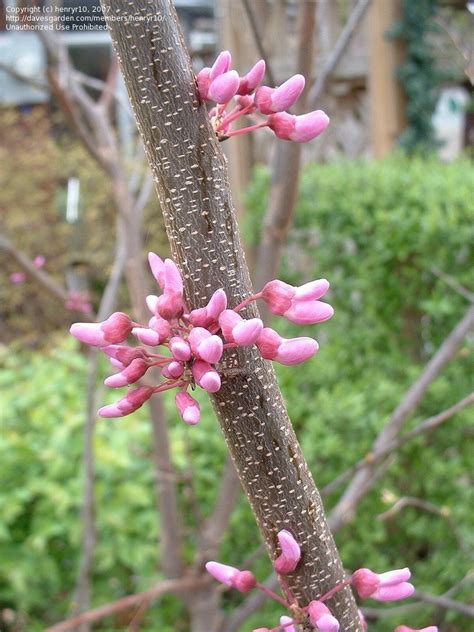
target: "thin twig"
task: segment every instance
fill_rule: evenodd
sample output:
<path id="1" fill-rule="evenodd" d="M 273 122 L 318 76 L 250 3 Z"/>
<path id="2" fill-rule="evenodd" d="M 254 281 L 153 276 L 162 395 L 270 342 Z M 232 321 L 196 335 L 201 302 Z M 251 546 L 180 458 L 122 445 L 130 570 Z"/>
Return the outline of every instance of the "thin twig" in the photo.
<path id="1" fill-rule="evenodd" d="M 328 484 L 321 491 L 322 495 L 329 495 L 340 485 L 347 481 L 358 471 L 368 464 L 375 465 L 414 438 L 426 432 L 432 431 L 466 407 L 474 404 L 474 393 L 470 394 L 449 408 L 433 416 L 428 418 L 416 426 L 414 429 L 394 440 L 377 453 L 369 452 L 357 463 L 344 471 Z"/>
<path id="2" fill-rule="evenodd" d="M 449 362 L 454 358 L 465 338 L 474 325 L 474 306 L 471 306 L 463 317 L 444 341 L 432 358 L 427 364 L 418 379 L 412 384 L 384 427 L 374 441 L 372 452 L 376 454 L 385 449 L 395 441 L 403 425 L 417 407 L 428 389 Z M 360 501 L 374 485 L 386 468 L 386 464 L 381 464 L 376 472 L 376 465 L 365 463 L 356 474 L 329 516 L 329 524 L 334 532 L 351 520 Z"/>
<path id="3" fill-rule="evenodd" d="M 460 295 L 467 299 L 470 303 L 474 303 L 474 293 L 467 289 L 463 286 L 453 277 L 444 272 L 440 269 L 434 266 L 429 269 L 434 275 L 444 282 Z"/>
<path id="4" fill-rule="evenodd" d="M 249 0 L 242 0 L 243 5 L 253 34 L 255 44 L 261 57 L 265 62 L 266 72 L 269 82 L 272 86 L 276 86 L 276 79 L 269 61 L 268 55 L 263 44 L 263 37 L 259 30 L 255 14 L 250 4 Z"/>
<path id="5" fill-rule="evenodd" d="M 358 0 L 337 40 L 331 53 L 309 92 L 308 99 L 311 108 L 315 106 L 330 76 L 336 67 L 345 52 L 350 41 L 370 5 L 371 0 Z"/>
<path id="6" fill-rule="evenodd" d="M 169 593 L 180 593 L 187 590 L 201 588 L 209 584 L 209 578 L 182 578 L 181 579 L 165 580 L 161 582 L 154 587 L 146 591 L 126 596 L 118 600 L 93 609 L 54 625 L 46 629 L 45 632 L 67 632 L 83 624 L 89 624 L 115 614 L 141 605 L 144 601 L 151 602 L 163 595 Z"/>

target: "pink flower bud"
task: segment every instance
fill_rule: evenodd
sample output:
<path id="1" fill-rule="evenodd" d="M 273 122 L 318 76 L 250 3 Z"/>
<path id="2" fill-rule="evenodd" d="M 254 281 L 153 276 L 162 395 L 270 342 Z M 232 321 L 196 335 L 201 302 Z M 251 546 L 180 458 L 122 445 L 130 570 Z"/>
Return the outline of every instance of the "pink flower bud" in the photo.
<path id="1" fill-rule="evenodd" d="M 264 114 L 270 114 L 284 111 L 291 107 L 297 100 L 304 89 L 305 85 L 305 78 L 298 74 L 293 76 L 277 88 L 273 89 L 265 86 L 258 89 L 256 93 L 255 100 L 256 107 Z"/>
<path id="2" fill-rule="evenodd" d="M 147 352 L 141 347 L 131 347 L 123 345 L 109 345 L 101 349 L 105 354 L 112 358 L 117 360 L 126 367 L 135 359 L 138 358 L 146 359 L 148 356 Z"/>
<path id="3" fill-rule="evenodd" d="M 301 558 L 301 551 L 297 542 L 289 531 L 285 530 L 281 530 L 277 535 L 278 540 L 281 550 L 280 556 L 273 562 L 273 566 L 276 572 L 282 574 L 287 574 L 293 572 L 296 568 Z"/>
<path id="4" fill-rule="evenodd" d="M 256 343 L 256 344 L 263 358 L 272 360 L 276 357 L 278 350 L 284 339 L 275 331 L 268 327 L 264 327 Z"/>
<path id="5" fill-rule="evenodd" d="M 293 303 L 291 307 L 284 313 L 285 318 L 294 323 L 302 325 L 313 324 L 323 322 L 331 318 L 334 314 L 334 310 L 331 305 L 320 301 L 299 301 Z"/>
<path id="6" fill-rule="evenodd" d="M 296 289 L 292 286 L 280 280 L 276 279 L 275 280 L 268 282 L 261 291 L 262 298 L 267 304 L 270 311 L 274 314 L 283 315 L 291 306 L 293 298 L 296 293 Z"/>
<path id="7" fill-rule="evenodd" d="M 225 291 L 222 289 L 217 289 L 213 294 L 210 299 L 206 308 L 208 315 L 213 321 L 217 321 L 220 314 L 226 309 L 227 305 L 227 297 Z"/>
<path id="8" fill-rule="evenodd" d="M 215 79 L 219 76 L 229 71 L 232 61 L 231 54 L 228 50 L 220 52 L 210 70 L 210 77 L 211 81 Z"/>
<path id="9" fill-rule="evenodd" d="M 148 328 L 144 328 L 134 327 L 131 332 L 141 343 L 151 346 L 155 346 L 160 344 L 161 340 L 160 335 L 155 330 Z"/>
<path id="10" fill-rule="evenodd" d="M 320 298 L 328 292 L 330 286 L 329 282 L 325 279 L 319 279 L 312 281 L 295 288 L 294 301 L 303 301 L 316 300 Z"/>
<path id="11" fill-rule="evenodd" d="M 137 382 L 146 372 L 150 365 L 146 360 L 140 358 L 136 358 L 125 368 L 119 373 L 108 377 L 104 382 L 105 385 L 112 388 L 118 388 Z"/>
<path id="12" fill-rule="evenodd" d="M 198 423 L 200 419 L 200 408 L 198 402 L 192 397 L 188 394 L 184 392 L 179 392 L 175 398 L 176 405 L 178 409 L 180 415 L 186 423 L 190 425 L 194 425 Z"/>
<path id="13" fill-rule="evenodd" d="M 249 592 L 251 590 L 256 586 L 256 580 L 253 574 L 249 571 L 240 571 L 239 569 L 213 561 L 206 563 L 206 570 L 216 579 L 220 582 L 228 586 L 235 588 L 243 593 Z"/>
<path id="14" fill-rule="evenodd" d="M 158 315 L 151 318 L 148 323 L 149 327 L 158 333 L 160 337 L 160 343 L 166 340 L 169 336 L 171 332 L 171 327 L 169 322 L 163 318 Z"/>
<path id="15" fill-rule="evenodd" d="M 33 261 L 33 264 L 35 268 L 42 268 L 44 265 L 46 260 L 44 256 L 40 255 L 37 255 Z"/>
<path id="16" fill-rule="evenodd" d="M 243 321 L 242 317 L 234 311 L 229 309 L 226 309 L 220 314 L 218 322 L 225 340 L 230 343 L 234 342 L 234 339 L 232 333 L 234 327 Z"/>
<path id="17" fill-rule="evenodd" d="M 254 319 L 243 320 L 235 325 L 232 331 L 232 338 L 239 346 L 247 346 L 255 344 L 263 329 L 263 322 L 258 318 L 252 318 Z"/>
<path id="18" fill-rule="evenodd" d="M 115 312 L 102 323 L 101 322 L 100 327 L 104 333 L 104 337 L 109 343 L 114 344 L 123 342 L 131 332 L 133 324 L 129 316 L 122 312 Z"/>
<path id="19" fill-rule="evenodd" d="M 125 365 L 119 361 L 112 357 L 108 359 L 113 367 L 120 369 L 118 370 L 122 371 L 125 367 Z"/>
<path id="20" fill-rule="evenodd" d="M 436 626 L 431 626 L 425 627 L 421 629 L 416 629 L 409 627 L 405 625 L 400 625 L 395 628 L 394 632 L 438 632 L 438 627 Z"/>
<path id="21" fill-rule="evenodd" d="M 247 74 L 240 78 L 240 81 L 238 91 L 238 95 L 247 95 L 257 88 L 263 79 L 265 74 L 265 61 L 262 59 L 257 62 L 248 72 Z"/>
<path id="22" fill-rule="evenodd" d="M 330 121 L 329 117 L 321 110 L 317 110 L 306 114 L 297 116 L 284 112 L 279 112 L 270 116 L 268 120 L 269 127 L 273 130 L 277 137 L 286 140 L 291 140 L 297 142 L 306 142 L 315 138 L 325 131 Z"/>
<path id="23" fill-rule="evenodd" d="M 377 574 L 366 568 L 360 568 L 352 576 L 352 585 L 358 593 L 360 597 L 365 598 L 369 597 L 382 602 L 389 601 L 393 601 L 406 598 L 412 595 L 414 591 L 414 587 L 406 581 L 410 578 L 411 574 L 408 568 L 399 569 L 381 574 Z"/>
<path id="24" fill-rule="evenodd" d="M 222 339 L 215 335 L 211 335 L 211 336 L 202 341 L 198 346 L 198 351 L 197 356 L 201 359 L 211 364 L 216 364 L 221 358 L 223 351 L 223 343 Z"/>
<path id="25" fill-rule="evenodd" d="M 174 292 L 182 295 L 183 291 L 183 283 L 180 271 L 174 262 L 170 259 L 165 259 L 164 264 L 164 290 Z"/>
<path id="26" fill-rule="evenodd" d="M 175 336 L 170 339 L 169 348 L 175 360 L 183 362 L 188 361 L 192 356 L 191 349 L 189 345 L 184 339 L 179 336 Z"/>
<path id="27" fill-rule="evenodd" d="M 184 310 L 184 306 L 181 293 L 165 290 L 162 296 L 159 297 L 157 304 L 157 309 L 160 316 L 166 320 L 171 320 L 180 316 Z"/>
<path id="28" fill-rule="evenodd" d="M 236 102 L 240 109 L 243 109 L 248 107 L 254 104 L 254 95 L 252 94 L 253 95 L 248 95 L 236 96 Z M 253 111 L 254 107 L 252 110 Z"/>
<path id="29" fill-rule="evenodd" d="M 208 92 L 209 86 L 211 82 L 210 74 L 212 69 L 208 67 L 204 67 L 198 72 L 196 79 L 198 91 L 199 96 L 202 101 L 208 100 Z"/>
<path id="30" fill-rule="evenodd" d="M 224 104 L 231 100 L 236 93 L 239 86 L 239 74 L 233 70 L 217 76 L 211 83 L 208 90 L 208 97 L 219 104 Z"/>
<path id="31" fill-rule="evenodd" d="M 203 327 L 208 327 L 218 320 L 219 315 L 227 308 L 227 297 L 223 289 L 218 289 L 213 294 L 205 307 L 192 310 L 189 315 L 189 320 L 194 326 Z"/>
<path id="32" fill-rule="evenodd" d="M 14 272 L 10 274 L 9 279 L 12 284 L 22 284 L 26 279 L 26 275 L 24 272 L 20 271 L 18 272 Z"/>
<path id="33" fill-rule="evenodd" d="M 300 337 L 284 340 L 280 346 L 276 355 L 273 359 L 278 362 L 285 365 L 293 365 L 301 363 L 309 359 L 318 351 L 319 345 L 314 339 L 307 337 Z"/>
<path id="34" fill-rule="evenodd" d="M 148 259 L 151 270 L 154 277 L 162 290 L 164 287 L 165 282 L 164 271 L 164 262 L 159 256 L 152 252 L 148 253 Z"/>
<path id="35" fill-rule="evenodd" d="M 184 372 L 184 367 L 182 363 L 176 361 L 172 361 L 162 369 L 162 373 L 166 378 L 171 379 L 176 379 L 180 377 Z"/>
<path id="36" fill-rule="evenodd" d="M 139 408 L 153 395 L 154 389 L 150 387 L 143 386 L 130 390 L 123 399 L 114 404 L 102 407 L 98 412 L 99 416 L 107 418 L 123 417 L 133 412 Z"/>
<path id="37" fill-rule="evenodd" d="M 315 600 L 310 602 L 308 608 L 308 612 L 312 625 L 321 632 L 338 632 L 340 627 L 338 620 L 332 615 L 328 607 L 320 601 Z"/>
<path id="38" fill-rule="evenodd" d="M 148 295 L 146 298 L 146 303 L 148 308 L 152 314 L 156 315 L 157 313 L 157 305 L 159 297 L 155 295 Z"/>
<path id="39" fill-rule="evenodd" d="M 283 628 L 285 632 L 296 632 L 296 630 L 293 624 L 294 620 L 291 618 L 287 616 L 281 616 L 280 619 L 280 624 Z"/>
<path id="40" fill-rule="evenodd" d="M 221 386 L 221 382 L 219 374 L 213 369 L 211 365 L 206 362 L 201 360 L 196 360 L 192 366 L 192 372 L 194 379 L 199 386 L 205 390 L 211 393 L 217 392 Z"/>
<path id="41" fill-rule="evenodd" d="M 105 334 L 98 323 L 74 323 L 70 328 L 70 333 L 75 337 L 85 344 L 93 346 L 107 346 L 110 342 L 105 338 Z"/>

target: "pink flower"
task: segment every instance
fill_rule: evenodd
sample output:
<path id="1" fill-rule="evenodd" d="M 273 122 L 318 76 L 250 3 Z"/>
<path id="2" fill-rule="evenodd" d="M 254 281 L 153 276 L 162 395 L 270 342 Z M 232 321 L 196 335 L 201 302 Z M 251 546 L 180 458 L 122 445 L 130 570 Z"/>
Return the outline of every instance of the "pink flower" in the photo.
<path id="1" fill-rule="evenodd" d="M 9 279 L 12 284 L 20 284 L 26 281 L 26 275 L 24 272 L 18 271 L 20 272 L 15 272 L 11 274 L 10 273 Z"/>
<path id="2" fill-rule="evenodd" d="M 211 83 L 216 79 L 229 71 L 231 64 L 231 55 L 229 51 L 224 51 L 219 54 L 211 68 L 206 67 L 201 70 L 196 77 L 199 97 L 203 100 L 209 100 L 210 98 L 209 91 Z"/>
<path id="3" fill-rule="evenodd" d="M 276 572 L 281 574 L 285 574 L 293 572 L 297 566 L 301 558 L 301 551 L 299 545 L 288 530 L 281 530 L 277 535 L 277 536 L 281 550 L 280 556 L 273 562 L 273 566 Z"/>
<path id="4" fill-rule="evenodd" d="M 297 100 L 304 89 L 305 85 L 305 78 L 301 75 L 297 74 L 290 78 L 277 88 L 270 88 L 265 86 L 258 89 L 255 96 L 255 104 L 260 112 L 267 115 L 286 110 L 292 106 Z"/>
<path id="5" fill-rule="evenodd" d="M 169 322 L 163 318 L 158 315 L 151 318 L 148 323 L 148 326 L 159 334 L 160 338 L 160 343 L 164 342 L 169 336 L 171 332 L 171 326 Z"/>
<path id="6" fill-rule="evenodd" d="M 196 425 L 200 420 L 200 408 L 198 402 L 192 397 L 188 394 L 184 392 L 179 392 L 175 398 L 176 405 L 178 409 L 180 415 L 185 422 L 190 425 Z"/>
<path id="7" fill-rule="evenodd" d="M 33 263 L 34 267 L 39 269 L 39 268 L 43 267 L 46 261 L 45 257 L 42 255 L 37 255 L 33 261 Z"/>
<path id="8" fill-rule="evenodd" d="M 150 366 L 149 362 L 141 358 L 136 358 L 125 368 L 121 372 L 108 377 L 104 382 L 105 385 L 114 388 L 119 388 L 136 382 L 144 375 Z"/>
<path id="9" fill-rule="evenodd" d="M 405 625 L 400 625 L 395 628 L 394 632 L 438 632 L 438 627 L 436 626 L 431 626 L 425 627 L 421 629 L 416 629 L 409 627 Z"/>
<path id="10" fill-rule="evenodd" d="M 211 393 L 219 391 L 221 386 L 221 382 L 219 374 L 213 369 L 211 365 L 206 362 L 201 360 L 196 360 L 192 366 L 192 372 L 194 379 L 199 386 L 205 390 Z"/>
<path id="11" fill-rule="evenodd" d="M 267 304 L 271 312 L 274 314 L 280 315 L 297 324 L 314 324 L 325 321 L 332 317 L 334 311 L 332 307 L 326 303 L 315 300 L 325 294 L 329 288 L 329 282 L 325 279 L 320 279 L 298 287 L 294 287 L 280 280 L 274 280 L 266 284 L 261 293 L 261 297 Z"/>
<path id="12" fill-rule="evenodd" d="M 205 566 L 207 571 L 216 579 L 220 582 L 228 586 L 235 588 L 243 593 L 249 592 L 251 590 L 256 586 L 256 580 L 253 574 L 249 571 L 240 571 L 239 569 L 213 561 L 209 561 Z"/>
<path id="13" fill-rule="evenodd" d="M 227 50 L 219 53 L 213 65 L 210 70 L 210 79 L 213 80 L 219 76 L 229 71 L 232 63 L 231 53 Z"/>
<path id="14" fill-rule="evenodd" d="M 151 387 L 143 386 L 130 390 L 125 397 L 116 403 L 100 408 L 98 412 L 99 416 L 106 418 L 113 418 L 126 416 L 141 407 L 152 395 L 155 390 Z"/>
<path id="15" fill-rule="evenodd" d="M 184 372 L 184 365 L 180 362 L 176 361 L 172 361 L 164 367 L 162 371 L 163 376 L 169 379 L 176 379 L 182 376 Z"/>
<path id="16" fill-rule="evenodd" d="M 156 304 L 156 308 L 160 316 L 166 320 L 170 320 L 180 317 L 184 310 L 183 293 L 183 283 L 179 270 L 172 260 L 165 259 L 163 267 L 163 279 L 164 283 L 162 296 L 160 296 Z"/>
<path id="17" fill-rule="evenodd" d="M 263 323 L 260 318 L 247 319 L 243 319 L 239 314 L 232 310 L 224 310 L 219 317 L 219 324 L 226 342 L 235 343 L 241 346 L 247 346 L 255 344 L 263 329 Z"/>
<path id="18" fill-rule="evenodd" d="M 238 73 L 234 70 L 233 70 L 220 75 L 213 80 L 211 82 L 208 89 L 208 97 L 219 104 L 224 104 L 231 100 L 238 90 L 240 79 Z"/>
<path id="19" fill-rule="evenodd" d="M 296 632 L 296 630 L 293 624 L 294 620 L 291 618 L 287 616 L 281 616 L 280 619 L 280 624 L 286 632 Z"/>
<path id="20" fill-rule="evenodd" d="M 268 122 L 268 126 L 273 130 L 277 137 L 286 140 L 291 140 L 297 142 L 306 142 L 315 138 L 325 131 L 329 124 L 330 120 L 328 116 L 321 110 L 317 110 L 303 115 L 293 115 L 286 112 L 279 112 L 269 117 Z"/>
<path id="21" fill-rule="evenodd" d="M 191 357 L 192 354 L 190 346 L 181 336 L 175 336 L 170 339 L 169 344 L 169 348 L 175 360 L 183 362 L 188 361 Z"/>
<path id="22" fill-rule="evenodd" d="M 164 262 L 159 256 L 152 252 L 148 252 L 148 259 L 151 270 L 154 277 L 161 289 L 163 289 L 165 284 L 164 271 Z"/>
<path id="23" fill-rule="evenodd" d="M 205 307 L 193 310 L 189 315 L 190 322 L 195 326 L 208 327 L 218 320 L 219 315 L 227 308 L 227 297 L 223 289 L 218 289 L 213 294 Z"/>
<path id="24" fill-rule="evenodd" d="M 309 603 L 308 612 L 312 625 L 321 632 L 338 632 L 340 627 L 338 620 L 333 616 L 327 606 L 322 602 L 314 600 Z"/>
<path id="25" fill-rule="evenodd" d="M 101 348 L 101 351 L 110 357 L 119 361 L 122 365 L 127 366 L 136 358 L 146 359 L 148 356 L 144 349 L 137 347 L 131 347 L 124 345 L 110 345 Z"/>
<path id="26" fill-rule="evenodd" d="M 264 77 L 266 68 L 264 59 L 257 62 L 248 72 L 247 74 L 240 78 L 240 81 L 237 94 L 240 95 L 247 95 L 253 92 L 260 84 Z"/>
<path id="27" fill-rule="evenodd" d="M 217 363 L 221 358 L 223 351 L 223 344 L 222 339 L 215 335 L 213 335 L 206 329 L 202 327 L 194 327 L 191 331 L 188 338 L 191 349 L 195 357 L 211 364 Z"/>
<path id="28" fill-rule="evenodd" d="M 133 327 L 133 323 L 127 314 L 121 312 L 115 312 L 107 319 L 101 323 L 74 323 L 70 329 L 70 333 L 84 343 L 93 346 L 106 346 L 123 342 L 131 332 Z"/>
<path id="29" fill-rule="evenodd" d="M 303 337 L 288 339 L 282 338 L 277 332 L 268 327 L 263 329 L 256 343 L 257 346 L 263 358 L 273 360 L 286 365 L 294 365 L 305 361 L 314 355 L 318 349 L 318 344 L 314 339 L 307 337 Z"/>
<path id="30" fill-rule="evenodd" d="M 415 590 L 413 585 L 407 582 L 411 575 L 410 569 L 406 568 L 395 570 L 380 574 L 375 573 L 369 569 L 365 568 L 360 568 L 352 576 L 351 583 L 358 593 L 360 597 L 365 598 L 370 597 L 381 602 L 403 599 L 411 596 Z"/>
<path id="31" fill-rule="evenodd" d="M 134 327 L 131 332 L 138 340 L 144 344 L 151 346 L 155 346 L 161 343 L 161 339 L 159 333 L 154 330 L 150 328 L 142 328 Z"/>

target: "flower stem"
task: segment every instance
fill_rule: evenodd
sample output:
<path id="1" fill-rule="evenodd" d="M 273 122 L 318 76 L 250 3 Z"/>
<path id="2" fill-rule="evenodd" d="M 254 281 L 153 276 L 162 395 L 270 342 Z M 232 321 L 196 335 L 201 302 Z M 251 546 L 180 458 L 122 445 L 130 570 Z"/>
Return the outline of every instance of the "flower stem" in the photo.
<path id="1" fill-rule="evenodd" d="M 256 586 L 259 590 L 265 594 L 270 598 L 276 601 L 288 609 L 289 608 L 289 604 L 281 597 L 273 591 L 262 584 L 258 583 L 257 582 Z"/>
<path id="2" fill-rule="evenodd" d="M 238 312 L 242 310 L 245 307 L 252 302 L 261 298 L 261 292 L 258 293 L 253 295 L 252 295 L 240 303 L 240 304 L 233 308 L 233 311 Z"/>

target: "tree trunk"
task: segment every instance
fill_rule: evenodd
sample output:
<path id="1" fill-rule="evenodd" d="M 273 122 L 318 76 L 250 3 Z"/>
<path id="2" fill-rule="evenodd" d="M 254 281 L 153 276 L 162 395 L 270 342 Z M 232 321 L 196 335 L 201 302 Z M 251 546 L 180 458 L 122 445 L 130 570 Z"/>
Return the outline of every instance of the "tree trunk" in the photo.
<path id="1" fill-rule="evenodd" d="M 218 287 L 226 289 L 231 307 L 253 293 L 244 257 L 228 183 L 226 161 L 209 123 L 205 107 L 198 101 L 194 76 L 172 3 L 166 0 L 135 0 L 119 7 L 110 0 L 102 0 L 103 7 L 153 174 L 173 255 L 183 274 L 189 308 L 201 306 Z M 288 576 L 289 584 L 299 604 L 303 606 L 342 579 L 344 574 L 334 541 L 328 528 L 321 500 L 299 446 L 285 408 L 271 364 L 261 358 L 255 349 L 237 349 L 227 353 L 221 367 L 222 389 L 211 398 L 228 446 L 272 559 L 276 557 L 276 533 L 283 528 L 289 529 L 301 544 L 303 560 L 295 572 Z M 361 630 L 355 603 L 350 588 L 337 593 L 330 606 L 344 631 Z M 257 315 L 256 307 L 247 308 L 247 315 Z"/>

